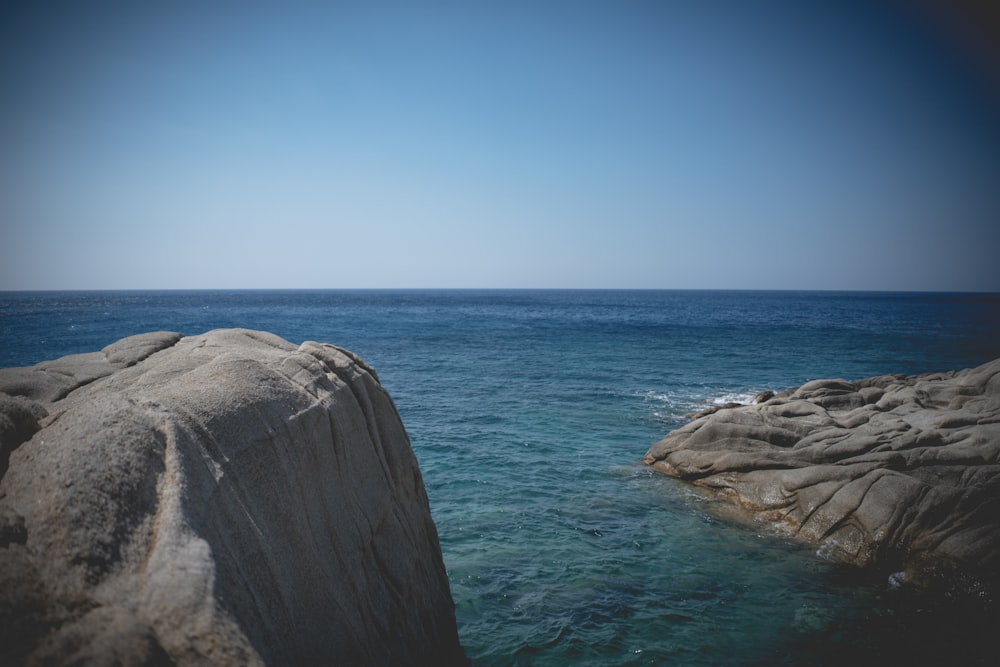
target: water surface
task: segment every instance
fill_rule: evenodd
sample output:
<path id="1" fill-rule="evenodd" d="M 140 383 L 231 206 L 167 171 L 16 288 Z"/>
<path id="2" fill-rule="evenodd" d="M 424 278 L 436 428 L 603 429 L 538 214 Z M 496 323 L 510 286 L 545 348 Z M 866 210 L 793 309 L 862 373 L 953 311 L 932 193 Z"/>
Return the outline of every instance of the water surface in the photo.
<path id="1" fill-rule="evenodd" d="M 882 373 L 913 373 L 970 367 L 1000 356 L 1000 295 L 796 292 L 405 290 L 401 291 L 124 292 L 0 293 L 0 366 L 25 365 L 71 353 L 93 351 L 129 334 L 167 329 L 194 335 L 219 326 L 269 330 L 294 342 L 317 340 L 351 348 L 374 366 L 396 402 L 420 462 L 455 599 L 461 642 L 475 665 L 594 665 L 843 664 L 906 660 L 913 664 L 986 662 L 990 620 L 908 598 L 887 585 L 886 573 L 866 574 L 825 561 L 812 550 L 764 527 L 739 525 L 720 518 L 710 501 L 685 484 L 653 474 L 638 463 L 650 444 L 710 402 L 747 399 L 763 389 L 781 390 L 821 377 L 859 378 Z"/>

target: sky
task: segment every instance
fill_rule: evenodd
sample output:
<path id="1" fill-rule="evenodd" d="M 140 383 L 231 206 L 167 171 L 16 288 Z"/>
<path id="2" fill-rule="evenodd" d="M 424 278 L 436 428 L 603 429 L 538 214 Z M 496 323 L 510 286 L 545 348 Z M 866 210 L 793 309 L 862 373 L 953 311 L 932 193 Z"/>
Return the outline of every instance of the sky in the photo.
<path id="1" fill-rule="evenodd" d="M 0 22 L 0 289 L 479 288 L 825 289 L 1000 292 L 1000 14 L 985 3 L 920 0 L 594 1 L 339 2 L 65 1 L 3 2 Z"/>

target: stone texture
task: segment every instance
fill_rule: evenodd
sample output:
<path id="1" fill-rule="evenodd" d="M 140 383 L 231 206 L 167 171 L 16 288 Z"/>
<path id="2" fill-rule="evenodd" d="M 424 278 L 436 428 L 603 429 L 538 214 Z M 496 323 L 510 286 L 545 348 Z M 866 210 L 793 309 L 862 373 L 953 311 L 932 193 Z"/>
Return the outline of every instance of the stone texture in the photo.
<path id="1" fill-rule="evenodd" d="M 296 346 L 270 334 L 244 330 L 216 330 L 197 337 L 158 332 L 127 338 L 96 353 L 71 356 L 32 367 L 0 371 L 0 442 L 7 465 L 0 486 L 0 664 L 270 664 L 464 664 L 458 641 L 452 599 L 420 472 L 394 405 L 372 369 L 354 355 L 336 347 L 309 342 Z"/>
<path id="2" fill-rule="evenodd" d="M 798 537 L 821 544 L 822 552 L 845 562 L 904 570 L 914 582 L 924 573 L 954 567 L 994 587 L 1000 568 L 1000 359 L 970 370 L 914 376 L 888 375 L 857 381 L 817 380 L 754 405 L 724 409 L 684 425 L 650 448 L 643 461 L 657 470 L 715 491 L 757 519 L 784 524 Z"/>

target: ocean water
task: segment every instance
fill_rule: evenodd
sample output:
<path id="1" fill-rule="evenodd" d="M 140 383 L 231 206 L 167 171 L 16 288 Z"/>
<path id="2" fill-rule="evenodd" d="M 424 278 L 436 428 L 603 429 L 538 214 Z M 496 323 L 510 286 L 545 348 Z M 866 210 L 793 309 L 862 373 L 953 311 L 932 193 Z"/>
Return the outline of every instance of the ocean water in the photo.
<path id="1" fill-rule="evenodd" d="M 764 525 L 743 525 L 727 519 L 716 503 L 684 483 L 654 474 L 638 463 L 648 447 L 707 403 L 748 399 L 763 389 L 781 390 L 821 377 L 859 378 L 884 373 L 913 373 L 971 367 L 1000 356 L 1000 295 L 887 293 L 671 291 L 252 291 L 0 293 L 0 367 L 26 365 L 72 353 L 94 351 L 124 336 L 158 329 L 194 334 L 222 326 L 269 330 L 295 342 L 314 340 L 345 346 L 372 363 L 398 406 L 421 466 L 448 571 L 463 646 L 474 665 L 666 665 L 933 664 L 992 664 L 996 616 L 909 595 L 890 586 L 887 572 L 862 572 L 827 561 L 814 548 L 794 542 Z"/>

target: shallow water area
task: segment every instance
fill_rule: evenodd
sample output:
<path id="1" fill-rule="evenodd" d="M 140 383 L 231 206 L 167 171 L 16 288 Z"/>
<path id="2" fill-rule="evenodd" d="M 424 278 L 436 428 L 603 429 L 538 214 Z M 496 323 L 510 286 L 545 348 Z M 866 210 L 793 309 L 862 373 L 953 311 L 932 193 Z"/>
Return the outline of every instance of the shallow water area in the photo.
<path id="1" fill-rule="evenodd" d="M 25 365 L 71 353 L 93 351 L 129 334 L 161 329 L 197 334 L 212 328 L 237 326 L 272 331 L 294 342 L 317 340 L 347 347 L 373 365 L 397 404 L 420 462 L 455 600 L 461 641 L 474 665 L 569 665 L 868 664 L 898 659 L 919 664 L 982 663 L 995 625 L 989 617 L 914 600 L 889 585 L 888 573 L 867 574 L 836 565 L 771 528 L 725 520 L 714 503 L 689 485 L 654 474 L 639 463 L 648 446 L 684 422 L 684 413 L 825 377 L 855 379 L 883 373 L 913 373 L 970 367 L 1000 356 L 1000 297 L 993 295 L 761 292 L 399 290 L 395 291 L 0 293 L 0 366 Z"/>

